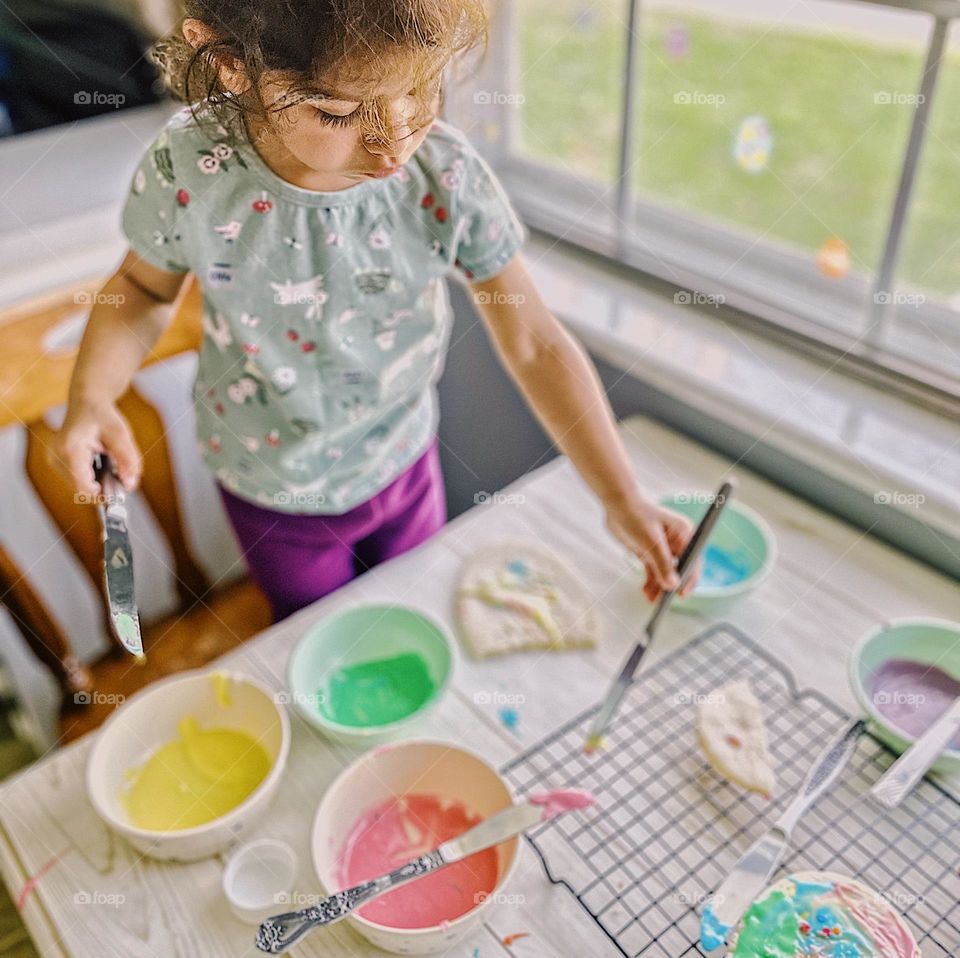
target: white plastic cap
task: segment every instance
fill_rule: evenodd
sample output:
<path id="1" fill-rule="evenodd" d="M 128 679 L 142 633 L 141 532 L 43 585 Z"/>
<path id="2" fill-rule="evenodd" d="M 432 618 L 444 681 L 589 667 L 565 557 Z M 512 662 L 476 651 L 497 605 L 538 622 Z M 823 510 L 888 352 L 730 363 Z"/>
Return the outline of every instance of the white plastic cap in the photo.
<path id="1" fill-rule="evenodd" d="M 240 846 L 228 859 L 222 878 L 223 891 L 235 915 L 242 921 L 257 925 L 272 915 L 294 910 L 287 897 L 295 884 L 298 863 L 295 851 L 284 842 L 272 839 L 260 839 Z"/>

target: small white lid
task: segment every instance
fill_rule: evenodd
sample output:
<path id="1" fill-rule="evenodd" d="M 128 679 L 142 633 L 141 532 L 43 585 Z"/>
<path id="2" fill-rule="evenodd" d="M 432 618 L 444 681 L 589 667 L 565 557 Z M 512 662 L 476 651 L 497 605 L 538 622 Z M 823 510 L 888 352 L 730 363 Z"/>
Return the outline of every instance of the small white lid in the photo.
<path id="1" fill-rule="evenodd" d="M 295 883 L 298 863 L 295 851 L 284 842 L 272 839 L 260 839 L 240 846 L 228 859 L 222 878 L 223 892 L 236 916 L 245 923 L 258 924 L 271 915 L 290 911 L 289 894 Z"/>

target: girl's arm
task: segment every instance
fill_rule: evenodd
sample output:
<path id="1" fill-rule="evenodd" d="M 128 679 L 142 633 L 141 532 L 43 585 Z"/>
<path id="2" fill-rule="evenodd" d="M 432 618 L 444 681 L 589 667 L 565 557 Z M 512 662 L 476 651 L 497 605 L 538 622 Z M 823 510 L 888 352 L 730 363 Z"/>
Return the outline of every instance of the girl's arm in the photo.
<path id="1" fill-rule="evenodd" d="M 547 309 L 518 254 L 493 278 L 471 284 L 474 296 L 500 359 L 558 448 L 567 455 L 606 509 L 607 525 L 613 535 L 642 560 L 648 572 L 645 592 L 652 602 L 662 590 L 676 588 L 675 560 L 688 540 L 692 526 L 687 519 L 657 505 L 640 491 L 615 424 L 615 419 L 595 369 L 582 348 Z M 683 590 L 689 592 L 695 583 L 694 574 Z"/>
<path id="2" fill-rule="evenodd" d="M 134 375 L 173 317 L 173 303 L 182 288 L 186 274 L 158 270 L 130 251 L 118 270 L 97 294 L 81 343 L 70 383 L 66 416 L 50 453 L 56 463 L 71 476 L 79 493 L 92 496 L 100 491 L 93 474 L 92 461 L 96 452 L 105 451 L 114 459 L 121 482 L 129 489 L 138 483 L 141 466 L 140 455 L 126 421 L 115 404 L 128 388 Z"/>

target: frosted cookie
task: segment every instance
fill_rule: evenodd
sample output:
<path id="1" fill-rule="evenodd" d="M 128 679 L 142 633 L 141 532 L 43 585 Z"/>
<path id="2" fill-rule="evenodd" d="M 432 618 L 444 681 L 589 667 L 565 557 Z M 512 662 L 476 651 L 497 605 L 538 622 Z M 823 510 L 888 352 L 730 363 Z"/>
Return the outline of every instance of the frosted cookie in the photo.
<path id="1" fill-rule="evenodd" d="M 722 687 L 704 697 L 700 703 L 697 724 L 697 733 L 702 748 L 712 766 L 726 779 L 742 788 L 769 796 L 773 794 L 776 782 L 772 759 L 769 752 L 761 707 L 747 680 L 739 680 Z"/>
<path id="2" fill-rule="evenodd" d="M 853 879 L 825 872 L 804 872 L 782 879 L 771 886 L 746 910 L 729 943 L 728 958 L 920 958 L 920 951 L 910 931 L 898 913 L 879 895 Z"/>
<path id="3" fill-rule="evenodd" d="M 478 658 L 530 649 L 567 649 L 591 647 L 596 644 L 596 622 L 591 597 L 574 573 L 550 551 L 527 543 L 506 542 L 482 549 L 464 565 L 456 591 L 456 611 L 463 639 L 472 654 Z"/>

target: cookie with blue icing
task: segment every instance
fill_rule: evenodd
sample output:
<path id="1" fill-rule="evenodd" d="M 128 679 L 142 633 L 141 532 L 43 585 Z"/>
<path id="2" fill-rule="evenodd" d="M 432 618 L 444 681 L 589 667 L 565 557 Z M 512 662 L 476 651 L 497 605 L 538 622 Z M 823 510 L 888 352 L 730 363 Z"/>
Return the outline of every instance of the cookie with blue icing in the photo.
<path id="1" fill-rule="evenodd" d="M 920 951 L 911 932 L 897 911 L 878 894 L 854 879 L 826 872 L 804 872 L 789 876 L 769 887 L 747 910 L 730 940 L 727 958 L 920 958 Z"/>
<path id="2" fill-rule="evenodd" d="M 557 554 L 534 543 L 519 541 L 495 543 L 479 550 L 464 566 L 457 586 L 456 609 L 461 634 L 469 650 L 477 658 L 530 649 L 557 650 L 590 647 L 596 643 L 597 625 L 592 598 L 580 579 Z"/>

